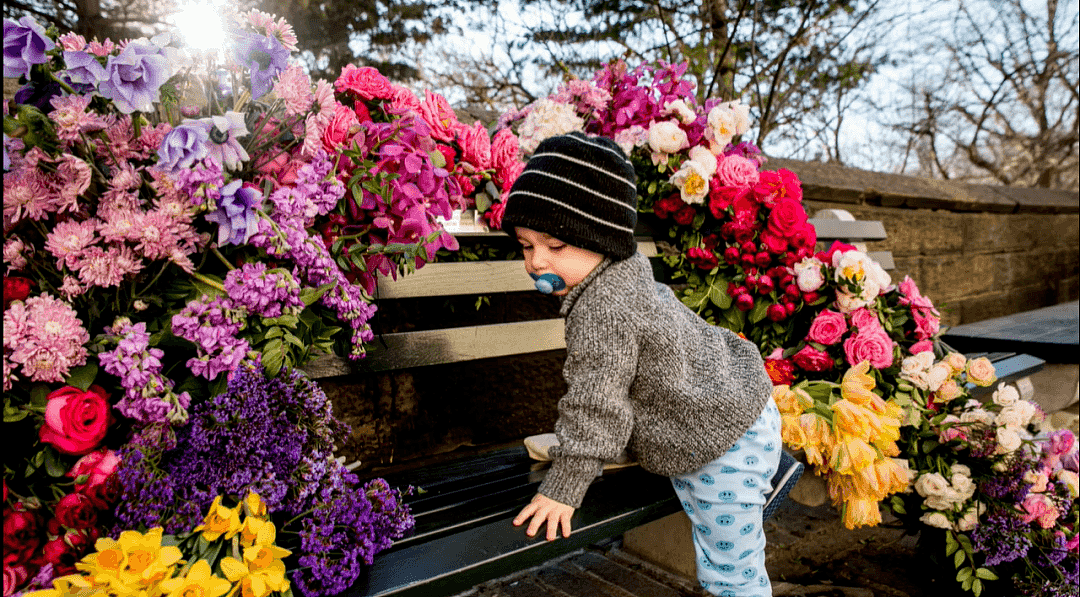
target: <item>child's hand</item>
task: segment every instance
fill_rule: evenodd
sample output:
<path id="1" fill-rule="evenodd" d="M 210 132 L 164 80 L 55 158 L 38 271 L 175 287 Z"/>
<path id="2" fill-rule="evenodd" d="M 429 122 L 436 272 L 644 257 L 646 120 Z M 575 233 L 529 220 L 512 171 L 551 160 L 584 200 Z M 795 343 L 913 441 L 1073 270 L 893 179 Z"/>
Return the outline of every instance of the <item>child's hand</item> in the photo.
<path id="1" fill-rule="evenodd" d="M 536 494 L 529 505 L 525 507 L 513 521 L 514 526 L 520 526 L 531 517 L 532 521 L 526 531 L 528 536 L 533 537 L 542 525 L 547 522 L 546 540 L 552 541 L 558 537 L 558 529 L 561 523 L 563 538 L 569 538 L 571 530 L 571 518 L 574 512 L 575 508 L 561 503 L 540 494 Z"/>

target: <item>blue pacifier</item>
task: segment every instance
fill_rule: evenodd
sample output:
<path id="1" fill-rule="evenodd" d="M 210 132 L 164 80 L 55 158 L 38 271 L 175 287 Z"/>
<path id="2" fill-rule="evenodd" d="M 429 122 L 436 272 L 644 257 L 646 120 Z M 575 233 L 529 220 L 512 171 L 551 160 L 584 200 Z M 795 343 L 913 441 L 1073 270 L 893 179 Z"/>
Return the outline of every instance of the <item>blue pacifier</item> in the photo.
<path id="1" fill-rule="evenodd" d="M 556 274 L 550 273 L 540 275 L 530 274 L 535 282 L 536 289 L 542 293 L 548 294 L 562 290 L 566 288 L 566 283 L 561 277 Z"/>

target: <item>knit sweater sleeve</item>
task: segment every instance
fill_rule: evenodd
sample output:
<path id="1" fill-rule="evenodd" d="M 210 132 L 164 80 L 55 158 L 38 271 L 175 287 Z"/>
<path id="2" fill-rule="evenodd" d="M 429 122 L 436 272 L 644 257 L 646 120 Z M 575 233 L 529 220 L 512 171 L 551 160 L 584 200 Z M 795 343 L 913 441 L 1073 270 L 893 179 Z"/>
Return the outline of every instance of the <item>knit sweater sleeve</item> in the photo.
<path id="1" fill-rule="evenodd" d="M 636 372 L 639 344 L 632 317 L 602 299 L 577 305 L 567 319 L 566 337 L 567 357 L 563 372 L 569 388 L 558 404 L 559 416 L 555 430 L 560 445 L 552 450 L 553 463 L 539 489 L 539 493 L 564 504 L 579 507 L 589 486 L 601 469 L 603 460 L 615 458 L 627 446 L 633 427 L 633 411 L 629 397 L 629 389 Z"/>

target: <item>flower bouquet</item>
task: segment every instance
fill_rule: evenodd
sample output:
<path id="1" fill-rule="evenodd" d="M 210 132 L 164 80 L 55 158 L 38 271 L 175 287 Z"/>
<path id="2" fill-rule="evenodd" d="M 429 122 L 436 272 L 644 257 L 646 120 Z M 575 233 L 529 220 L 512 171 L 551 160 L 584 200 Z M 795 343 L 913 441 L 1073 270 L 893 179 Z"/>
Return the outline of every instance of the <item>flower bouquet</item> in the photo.
<path id="1" fill-rule="evenodd" d="M 978 595 L 984 591 L 997 595 L 1075 595 L 1080 577 L 1080 531 L 1076 439 L 1070 430 L 1039 432 L 1043 414 L 1034 403 L 1020 398 L 1016 388 L 1000 383 L 989 401 L 972 400 L 963 388 L 969 383 L 988 386 L 994 382 L 992 365 L 982 359 L 967 361 L 955 352 L 935 364 L 925 351 L 906 359 L 902 378 L 910 384 L 912 424 L 902 429 L 902 453 L 914 478 L 913 491 L 893 496 L 887 504 L 909 529 L 922 531 L 920 542 L 933 555 L 950 561 L 962 589 Z"/>
<path id="2" fill-rule="evenodd" d="M 4 109 L 4 420 L 13 448 L 4 452 L 4 593 L 49 586 L 51 579 L 71 572 L 97 541 L 160 527 L 172 534 L 189 532 L 216 497 L 236 501 L 255 490 L 277 526 L 291 585 L 307 595 L 331 594 L 353 582 L 363 564 L 410 528 L 411 519 L 397 491 L 376 480 L 363 487 L 332 455 L 333 442 L 346 430 L 334 420 L 326 397 L 296 369 L 323 352 L 362 358 L 374 310 L 364 273 L 413 263 L 433 243 L 448 242 L 431 220 L 461 193 L 424 139 L 429 126 L 413 113 L 384 111 L 361 126 L 353 90 L 310 79 L 290 59 L 296 40 L 288 23 L 256 10 L 235 17 L 224 54 L 191 52 L 166 36 L 113 43 L 47 30 L 29 17 L 4 23 L 5 77 L 18 77 L 22 88 Z M 322 224 L 347 216 L 350 237 L 326 245 Z M 334 119 L 344 101 L 353 113 L 346 127 Z M 419 234 L 386 235 L 412 227 Z"/>

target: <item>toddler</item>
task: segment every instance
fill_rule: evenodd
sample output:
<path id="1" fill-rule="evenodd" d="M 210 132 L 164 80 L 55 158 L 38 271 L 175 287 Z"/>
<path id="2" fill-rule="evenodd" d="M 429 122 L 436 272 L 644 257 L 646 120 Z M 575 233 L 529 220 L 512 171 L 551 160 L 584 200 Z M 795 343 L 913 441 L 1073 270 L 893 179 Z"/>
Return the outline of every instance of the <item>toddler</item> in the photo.
<path id="1" fill-rule="evenodd" d="M 646 470 L 669 477 L 692 524 L 699 581 L 708 591 L 721 596 L 771 596 L 771 588 L 764 564 L 765 539 L 761 516 L 781 454 L 780 415 L 770 396 L 772 387 L 757 347 L 729 330 L 710 325 L 682 304 L 667 286 L 655 281 L 649 260 L 637 251 L 633 233 L 637 218 L 636 176 L 632 165 L 618 145 L 609 139 L 573 133 L 546 139 L 537 148 L 507 198 L 501 227 L 523 244 L 526 271 L 537 280 L 537 288 L 561 297 L 560 313 L 565 319 L 567 357 L 563 372 L 568 388 L 558 404 L 557 445 L 550 450 L 552 464 L 536 495 L 514 520 L 515 526 L 530 521 L 526 533 L 533 537 L 545 524 L 547 540 L 570 536 L 570 519 L 605 460 L 614 459 L 624 450 Z"/>

